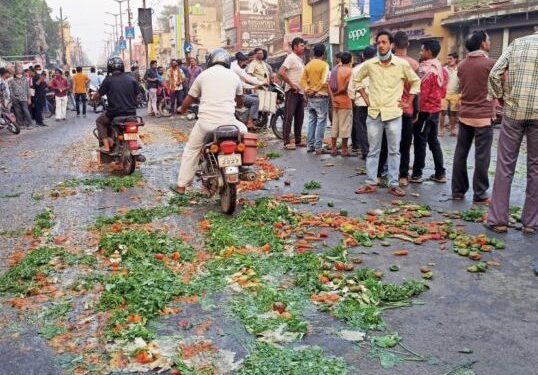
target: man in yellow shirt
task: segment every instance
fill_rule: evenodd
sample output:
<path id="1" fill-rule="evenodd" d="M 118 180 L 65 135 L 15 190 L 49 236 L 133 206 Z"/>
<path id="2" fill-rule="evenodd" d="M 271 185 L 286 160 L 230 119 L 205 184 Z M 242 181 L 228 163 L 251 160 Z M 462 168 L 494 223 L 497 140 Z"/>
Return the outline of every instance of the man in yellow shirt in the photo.
<path id="1" fill-rule="evenodd" d="M 408 107 L 420 90 L 420 80 L 407 61 L 401 58 L 392 55 L 391 46 L 393 39 L 392 35 L 386 31 L 381 31 L 376 35 L 377 51 L 377 57 L 367 61 L 361 69 L 353 77 L 354 85 L 358 88 L 368 107 L 367 127 L 369 146 L 369 151 L 366 164 L 367 176 L 366 184 L 360 187 L 356 192 L 357 194 L 372 193 L 377 190 L 377 174 L 383 131 L 386 133 L 388 146 L 388 162 L 389 192 L 394 195 L 399 197 L 407 195 L 399 186 L 400 145 L 403 108 Z M 406 103 L 401 100 L 405 82 L 410 83 L 410 95 Z M 363 86 L 363 80 L 369 78 L 368 94 Z"/>
<path id="2" fill-rule="evenodd" d="M 264 53 L 262 48 L 254 48 L 254 58 L 252 62 L 248 65 L 247 69 L 247 73 L 261 81 L 268 84 L 272 81 L 271 80 L 270 73 L 264 60 Z"/>
<path id="3" fill-rule="evenodd" d="M 329 67 L 328 63 L 324 60 L 326 48 L 324 44 L 316 44 L 313 48 L 314 58 L 305 67 L 300 83 L 301 87 L 308 98 L 308 111 L 309 117 L 308 124 L 307 147 L 307 152 L 315 152 L 317 156 L 322 153 L 324 136 L 327 120 L 329 98 L 328 87 Z"/>
<path id="4" fill-rule="evenodd" d="M 77 117 L 80 117 L 80 104 L 82 101 L 82 107 L 83 117 L 86 117 L 87 99 L 87 88 L 90 81 L 90 78 L 82 72 L 82 67 L 76 67 L 76 73 L 73 78 L 73 91 L 75 95 L 75 101 L 76 105 Z"/>

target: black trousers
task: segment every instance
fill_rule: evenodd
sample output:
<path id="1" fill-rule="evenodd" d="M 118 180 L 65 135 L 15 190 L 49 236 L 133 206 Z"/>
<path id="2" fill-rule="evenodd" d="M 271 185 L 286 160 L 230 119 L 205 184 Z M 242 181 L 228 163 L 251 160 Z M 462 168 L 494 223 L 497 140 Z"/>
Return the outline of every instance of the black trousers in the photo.
<path id="1" fill-rule="evenodd" d="M 367 156 L 369 150 L 368 137 L 366 125 L 366 121 L 368 113 L 368 107 L 364 106 L 357 106 L 353 105 L 353 124 L 351 138 L 353 151 L 360 149 L 363 156 Z"/>
<path id="2" fill-rule="evenodd" d="M 43 112 L 46 100 L 46 96 L 44 95 L 37 95 L 35 96 L 34 107 L 34 111 L 35 120 L 37 124 L 42 124 L 44 123 L 43 116 Z"/>
<path id="3" fill-rule="evenodd" d="M 413 117 L 404 114 L 402 117 L 402 126 L 400 148 L 400 155 L 401 153 L 399 178 L 408 178 L 409 174 L 410 150 L 413 139 Z M 383 176 L 388 156 L 388 149 L 386 136 L 384 132 L 378 168 L 378 178 Z"/>
<path id="4" fill-rule="evenodd" d="M 290 90 L 286 92 L 285 103 L 285 108 L 283 130 L 283 139 L 285 145 L 290 143 L 291 124 L 294 123 L 294 130 L 295 144 L 297 145 L 301 143 L 301 134 L 304 118 L 304 96 L 299 93 L 294 93 Z"/>
<path id="5" fill-rule="evenodd" d="M 422 177 L 423 170 L 425 166 L 426 150 L 426 146 L 428 146 L 433 155 L 435 170 L 435 177 L 446 176 L 446 171 L 444 167 L 443 154 L 438 138 L 439 113 L 434 113 L 420 112 L 417 123 L 413 126 L 414 146 L 414 153 L 413 176 L 416 177 Z"/>
<path id="6" fill-rule="evenodd" d="M 493 140 L 493 130 L 491 126 L 475 128 L 459 122 L 459 129 L 455 151 L 452 176 L 452 196 L 463 196 L 469 190 L 469 182 L 467 166 L 467 159 L 474 139 L 475 146 L 475 158 L 473 178 L 474 201 L 481 201 L 487 198 L 487 191 L 489 187 L 489 178 L 488 173 L 491 157 L 491 148 Z"/>
<path id="7" fill-rule="evenodd" d="M 80 105 L 82 102 L 82 111 L 83 115 L 86 115 L 87 103 L 87 97 L 85 93 L 83 94 L 75 94 L 75 98 L 77 115 L 80 115 Z"/>

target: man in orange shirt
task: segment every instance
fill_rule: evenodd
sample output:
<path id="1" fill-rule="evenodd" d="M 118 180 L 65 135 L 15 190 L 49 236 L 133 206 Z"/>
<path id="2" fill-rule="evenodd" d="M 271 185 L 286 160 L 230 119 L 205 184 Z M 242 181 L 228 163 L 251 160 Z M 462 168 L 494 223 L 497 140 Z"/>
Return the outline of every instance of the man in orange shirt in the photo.
<path id="1" fill-rule="evenodd" d="M 334 87 L 331 83 L 330 91 L 332 99 L 333 110 L 331 135 L 332 141 L 332 145 L 331 156 L 337 156 L 337 139 L 342 138 L 342 156 L 349 156 L 347 146 L 348 139 L 351 135 L 352 125 L 352 102 L 347 93 L 347 89 L 351 78 L 352 70 L 350 64 L 353 56 L 348 52 L 341 53 L 341 64 L 336 70 L 336 79 L 332 80 Z"/>
<path id="2" fill-rule="evenodd" d="M 80 104 L 82 101 L 83 117 L 86 117 L 86 109 L 87 97 L 86 95 L 87 91 L 87 87 L 90 81 L 89 77 L 82 72 L 82 67 L 76 67 L 76 73 L 73 78 L 73 91 L 75 95 L 76 109 L 77 113 L 77 117 L 80 117 Z"/>

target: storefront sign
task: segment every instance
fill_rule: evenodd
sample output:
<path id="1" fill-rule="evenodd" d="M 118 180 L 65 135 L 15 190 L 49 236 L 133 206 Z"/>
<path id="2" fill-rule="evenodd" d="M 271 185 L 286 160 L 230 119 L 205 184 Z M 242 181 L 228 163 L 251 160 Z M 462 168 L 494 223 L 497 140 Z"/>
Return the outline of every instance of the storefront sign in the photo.
<path id="1" fill-rule="evenodd" d="M 226 30 L 231 29 L 235 27 L 234 21 L 235 11 L 235 0 L 223 0 L 222 4 L 223 10 L 223 29 Z"/>
<path id="2" fill-rule="evenodd" d="M 282 0 L 282 17 L 285 19 L 300 15 L 302 11 L 302 1 L 294 0 Z"/>
<path id="3" fill-rule="evenodd" d="M 244 49 L 262 46 L 266 46 L 268 42 L 272 43 L 276 39 L 282 37 L 282 32 L 279 27 L 278 14 L 278 0 L 239 0 L 239 16 L 240 20 L 241 48 Z"/>
<path id="4" fill-rule="evenodd" d="M 292 33 L 297 33 L 301 32 L 301 16 L 297 16 L 292 18 L 291 19 L 290 17 L 288 27 L 289 25 L 289 32 Z"/>
<path id="5" fill-rule="evenodd" d="M 385 14 L 387 18 L 422 12 L 438 8 L 447 6 L 447 0 L 386 0 L 386 10 Z"/>
<path id="6" fill-rule="evenodd" d="M 370 37 L 369 18 L 360 18 L 358 19 L 348 20 L 346 28 L 347 38 L 347 49 L 350 51 L 358 51 L 363 49 L 370 45 Z"/>

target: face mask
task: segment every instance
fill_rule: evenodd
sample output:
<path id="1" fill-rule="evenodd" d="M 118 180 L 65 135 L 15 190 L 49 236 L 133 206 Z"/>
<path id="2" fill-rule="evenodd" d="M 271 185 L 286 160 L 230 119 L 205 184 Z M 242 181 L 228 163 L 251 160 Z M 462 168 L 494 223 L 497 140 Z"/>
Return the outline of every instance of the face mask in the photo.
<path id="1" fill-rule="evenodd" d="M 37 75 L 38 74 L 41 74 L 42 71 L 40 70 L 36 70 Z"/>
<path id="2" fill-rule="evenodd" d="M 16 77 L 20 79 L 21 77 L 22 79 L 22 74 L 17 74 Z"/>
<path id="3" fill-rule="evenodd" d="M 380 61 L 389 61 L 392 56 L 392 51 L 390 50 L 386 53 L 388 54 L 382 55 L 380 53 L 378 49 L 377 54 L 377 56 Z"/>

